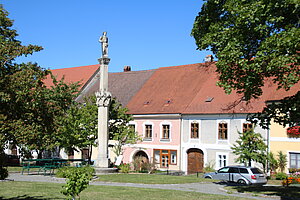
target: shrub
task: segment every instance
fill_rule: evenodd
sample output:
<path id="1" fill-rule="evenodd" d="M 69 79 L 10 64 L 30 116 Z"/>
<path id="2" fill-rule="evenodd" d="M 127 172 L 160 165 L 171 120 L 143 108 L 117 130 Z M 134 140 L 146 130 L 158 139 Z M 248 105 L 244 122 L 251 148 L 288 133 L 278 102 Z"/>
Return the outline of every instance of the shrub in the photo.
<path id="1" fill-rule="evenodd" d="M 139 157 L 135 157 L 132 163 L 133 167 L 133 170 L 138 171 L 142 171 L 143 156 L 142 158 L 142 156 L 137 156 Z"/>
<path id="2" fill-rule="evenodd" d="M 8 171 L 6 167 L 4 167 L 0 166 L 0 180 L 3 180 L 8 177 Z"/>
<path id="3" fill-rule="evenodd" d="M 149 174 L 155 173 L 154 172 L 156 169 L 156 164 L 151 162 L 144 162 L 146 163 L 142 163 L 142 169 L 146 170 Z"/>
<path id="4" fill-rule="evenodd" d="M 278 173 L 277 173 L 275 177 L 276 177 L 276 180 L 283 180 L 288 178 L 286 177 L 288 177 L 286 173 L 280 172 Z"/>
<path id="5" fill-rule="evenodd" d="M 129 173 L 130 169 L 130 164 L 120 164 L 122 165 L 118 165 L 120 166 L 118 167 L 121 173 Z"/>
<path id="6" fill-rule="evenodd" d="M 271 170 L 271 173 L 275 173 L 278 167 L 278 162 L 275 157 L 275 155 L 271 152 L 270 152 L 267 157 L 269 162 L 269 166 Z"/>
<path id="7" fill-rule="evenodd" d="M 211 161 L 207 163 L 206 164 L 203 170 L 204 170 L 204 173 L 209 172 L 214 172 L 215 171 L 214 167 L 215 165 L 214 161 Z"/>
<path id="8" fill-rule="evenodd" d="M 278 167 L 280 168 L 280 172 L 283 172 L 287 163 L 287 156 L 281 151 L 279 151 L 278 154 Z"/>
<path id="9" fill-rule="evenodd" d="M 6 167 L 4 167 L 5 165 L 5 155 L 4 151 L 0 148 L 0 180 L 3 180 L 8 177 L 8 172 Z"/>
<path id="10" fill-rule="evenodd" d="M 81 173 L 83 173 L 87 174 L 89 178 L 92 178 L 95 173 L 95 169 L 93 167 L 89 166 L 85 166 L 83 167 L 65 167 L 59 168 L 56 174 L 56 176 L 62 178 L 66 178 L 71 174 L 73 174 L 78 171 Z"/>
<path id="11" fill-rule="evenodd" d="M 89 170 L 82 170 L 86 167 L 80 168 L 74 168 L 74 167 L 66 171 L 68 172 L 65 174 L 67 179 L 66 181 L 66 185 L 62 186 L 63 188 L 61 191 L 61 193 L 65 195 L 70 199 L 71 199 L 75 200 L 84 189 L 86 189 L 89 184 L 89 180 L 90 181 L 92 177 Z"/>

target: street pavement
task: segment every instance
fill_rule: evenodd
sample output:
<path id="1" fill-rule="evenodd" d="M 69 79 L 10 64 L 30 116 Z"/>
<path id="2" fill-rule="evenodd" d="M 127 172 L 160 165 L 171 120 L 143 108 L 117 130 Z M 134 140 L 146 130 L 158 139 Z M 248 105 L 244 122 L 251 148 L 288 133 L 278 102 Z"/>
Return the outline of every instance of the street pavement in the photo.
<path id="1" fill-rule="evenodd" d="M 148 188 L 158 189 L 175 190 L 184 191 L 197 192 L 211 194 L 216 194 L 221 195 L 247 198 L 251 199 L 274 200 L 279 200 L 282 198 L 278 197 L 258 196 L 253 196 L 249 194 L 235 193 L 228 193 L 226 190 L 226 185 L 217 183 L 197 183 L 175 184 L 150 184 L 128 183 L 105 182 L 93 180 L 90 183 L 90 185 L 117 186 L 127 187 Z M 12 181 L 18 181 L 41 182 L 62 183 L 66 183 L 64 178 L 56 178 L 56 177 L 32 174 L 26 174 L 22 175 L 19 173 L 10 173 L 8 179 Z"/>

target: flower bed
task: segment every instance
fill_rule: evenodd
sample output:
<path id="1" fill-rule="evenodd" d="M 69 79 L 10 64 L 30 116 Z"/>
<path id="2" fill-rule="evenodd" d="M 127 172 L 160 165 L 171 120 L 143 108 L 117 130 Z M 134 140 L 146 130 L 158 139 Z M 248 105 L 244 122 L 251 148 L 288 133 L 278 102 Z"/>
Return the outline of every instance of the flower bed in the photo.
<path id="1" fill-rule="evenodd" d="M 295 172 L 294 174 L 290 174 L 292 175 L 286 179 L 282 181 L 282 185 L 285 186 L 289 186 L 291 184 L 300 184 L 300 172 Z"/>

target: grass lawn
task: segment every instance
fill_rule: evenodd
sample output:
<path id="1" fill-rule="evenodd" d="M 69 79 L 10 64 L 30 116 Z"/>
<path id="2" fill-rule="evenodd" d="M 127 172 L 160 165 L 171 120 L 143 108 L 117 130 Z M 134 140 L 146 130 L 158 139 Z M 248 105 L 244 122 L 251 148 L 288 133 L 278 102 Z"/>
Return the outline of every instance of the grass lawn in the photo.
<path id="1" fill-rule="evenodd" d="M 161 175 L 149 174 L 111 174 L 107 175 L 99 175 L 99 181 L 112 182 L 120 182 L 133 183 L 154 184 L 180 184 L 185 183 L 206 182 L 213 182 L 216 180 L 209 179 L 205 179 L 200 176 L 198 176 L 202 178 L 197 178 L 197 176 L 196 175 L 184 176 Z"/>
<path id="2" fill-rule="evenodd" d="M 235 200 L 236 199 L 245 200 L 248 198 L 241 198 L 229 196 L 213 195 L 209 194 L 205 194 L 193 192 L 189 192 L 169 190 L 151 189 L 138 188 L 124 187 L 102 186 L 96 186 L 90 185 L 87 189 L 82 192 L 80 196 L 82 200 L 95 200 L 99 199 L 104 200 L 114 200 L 123 199 L 138 200 L 142 199 L 153 200 L 167 199 L 178 200 L 218 200 L 222 199 L 227 200 L 231 199 Z M 44 200 L 65 199 L 65 196 L 60 193 L 63 184 L 53 183 L 24 182 L 5 181 L 7 182 L 0 182 L 0 199 L 3 200 Z"/>
<path id="3" fill-rule="evenodd" d="M 257 194 L 258 195 L 266 195 L 284 197 L 284 198 L 289 197 L 297 199 L 300 198 L 300 186 L 299 184 L 297 185 L 287 187 L 279 186 L 232 186 L 224 188 L 231 192 L 247 193 L 251 193 L 253 195 Z"/>
<path id="4" fill-rule="evenodd" d="M 9 173 L 21 173 L 22 171 L 22 167 L 7 167 Z M 29 170 L 29 174 L 36 174 L 38 173 L 40 169 L 38 168 L 32 168 Z M 26 169 L 25 169 L 23 174 L 26 175 L 28 174 Z M 55 169 L 54 173 L 56 173 L 57 169 Z M 40 174 L 44 173 L 42 172 L 44 171 L 40 171 Z"/>
<path id="5" fill-rule="evenodd" d="M 21 172 L 22 171 L 22 167 L 7 167 L 8 172 Z"/>
<path id="6" fill-rule="evenodd" d="M 282 185 L 282 180 L 275 180 L 271 179 L 273 180 L 268 180 L 267 184 L 270 185 Z"/>

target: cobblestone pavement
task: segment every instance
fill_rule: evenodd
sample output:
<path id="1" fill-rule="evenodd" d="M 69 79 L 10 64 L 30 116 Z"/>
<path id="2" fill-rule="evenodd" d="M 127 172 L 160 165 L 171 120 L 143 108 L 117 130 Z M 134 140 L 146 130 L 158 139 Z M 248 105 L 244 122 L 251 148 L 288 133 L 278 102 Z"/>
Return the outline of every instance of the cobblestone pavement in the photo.
<path id="1" fill-rule="evenodd" d="M 278 200 L 282 198 L 278 197 L 271 197 L 253 196 L 248 194 L 226 193 L 226 186 L 221 184 L 211 183 L 197 183 L 175 184 L 148 184 L 126 183 L 105 182 L 97 181 L 91 181 L 90 184 L 93 185 L 118 186 L 127 187 L 148 188 L 174 190 L 187 191 L 205 193 L 210 194 L 214 194 L 230 196 L 241 197 L 253 199 L 274 200 Z M 36 174 L 32 175 L 28 175 L 26 174 L 22 175 L 19 173 L 10 173 L 8 179 L 16 181 L 42 182 L 61 183 L 65 183 L 65 178 L 58 178 L 49 176 L 37 175 Z"/>

